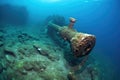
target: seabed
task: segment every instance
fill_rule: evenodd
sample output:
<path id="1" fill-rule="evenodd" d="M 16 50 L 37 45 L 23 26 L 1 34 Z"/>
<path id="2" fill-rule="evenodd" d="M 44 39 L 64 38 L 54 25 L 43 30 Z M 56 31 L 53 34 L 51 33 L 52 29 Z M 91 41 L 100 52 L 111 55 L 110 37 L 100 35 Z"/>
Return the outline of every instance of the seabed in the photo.
<path id="1" fill-rule="evenodd" d="M 30 26 L 21 26 L 5 25 L 1 25 L 0 32 L 0 80 L 103 80 L 101 76 L 105 75 L 104 74 L 100 68 L 100 63 L 95 59 L 93 55 L 90 54 L 85 63 L 78 67 L 80 68 L 76 69 L 76 66 L 81 63 L 81 59 L 77 59 L 70 55 L 72 54 L 72 53 L 68 47 L 67 43 L 62 45 L 64 47 L 62 47 L 55 43 L 55 41 L 51 39 L 51 38 L 47 33 L 46 27 L 44 26 L 39 26 L 42 28 L 36 29 L 39 27 L 31 27 L 30 29 Z"/>

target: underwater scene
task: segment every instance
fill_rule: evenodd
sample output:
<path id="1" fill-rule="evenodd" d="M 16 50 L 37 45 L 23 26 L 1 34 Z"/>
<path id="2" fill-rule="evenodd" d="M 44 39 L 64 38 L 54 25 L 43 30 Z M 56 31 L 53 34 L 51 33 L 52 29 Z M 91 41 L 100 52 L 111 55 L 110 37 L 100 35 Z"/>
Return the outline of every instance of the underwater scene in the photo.
<path id="1" fill-rule="evenodd" d="M 120 0 L 0 0 L 0 80 L 120 80 Z"/>

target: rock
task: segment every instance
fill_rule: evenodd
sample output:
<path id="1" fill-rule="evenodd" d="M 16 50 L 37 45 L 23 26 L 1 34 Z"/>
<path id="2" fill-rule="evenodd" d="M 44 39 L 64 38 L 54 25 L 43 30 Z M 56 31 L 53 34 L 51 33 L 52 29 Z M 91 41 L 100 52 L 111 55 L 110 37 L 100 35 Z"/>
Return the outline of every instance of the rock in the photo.
<path id="1" fill-rule="evenodd" d="M 74 73 L 73 72 L 69 72 L 69 74 L 67 76 L 68 80 L 76 80 L 76 77 Z"/>
<path id="2" fill-rule="evenodd" d="M 16 55 L 13 49 L 9 47 L 5 47 L 4 51 L 6 55 L 7 54 L 10 55 L 14 57 L 16 57 Z"/>
<path id="3" fill-rule="evenodd" d="M 34 66 L 30 64 L 32 63 L 28 62 L 25 62 L 24 69 L 28 71 L 34 70 L 33 69 Z"/>
<path id="4" fill-rule="evenodd" d="M 14 57 L 9 55 L 5 55 L 7 61 L 10 63 L 14 62 Z"/>
<path id="5" fill-rule="evenodd" d="M 0 73 L 4 72 L 3 71 L 3 67 L 1 63 L 0 64 Z"/>
<path id="6" fill-rule="evenodd" d="M 26 24 L 28 19 L 28 15 L 29 15 L 26 7 L 24 6 L 20 6 L 9 4 L 2 4 L 4 5 L 0 5 L 0 23 L 5 24 L 19 25 L 25 25 Z"/>
<path id="7" fill-rule="evenodd" d="M 49 53 L 48 59 L 50 59 L 52 61 L 58 61 L 60 58 L 59 57 L 55 55 L 50 55 Z"/>
<path id="8" fill-rule="evenodd" d="M 3 32 L 0 31 L 0 38 L 3 38 L 3 34 L 4 36 Z"/>
<path id="9" fill-rule="evenodd" d="M 57 15 L 50 15 L 52 16 L 48 16 L 45 21 L 46 24 L 48 24 L 48 22 L 52 21 L 54 23 L 58 25 L 63 26 L 66 24 L 65 19 L 63 16 Z"/>
<path id="10" fill-rule="evenodd" d="M 0 41 L 0 46 L 1 48 L 4 44 L 4 42 Z"/>
<path id="11" fill-rule="evenodd" d="M 26 33 L 22 33 L 17 36 L 19 42 L 24 43 L 27 41 L 32 40 L 39 40 L 37 38 Z"/>
<path id="12" fill-rule="evenodd" d="M 19 72 L 23 75 L 27 75 L 27 71 L 23 69 Z"/>
<path id="13" fill-rule="evenodd" d="M 4 43 L 3 40 L 4 40 L 4 36 L 3 32 L 0 31 L 0 47 L 2 47 Z"/>

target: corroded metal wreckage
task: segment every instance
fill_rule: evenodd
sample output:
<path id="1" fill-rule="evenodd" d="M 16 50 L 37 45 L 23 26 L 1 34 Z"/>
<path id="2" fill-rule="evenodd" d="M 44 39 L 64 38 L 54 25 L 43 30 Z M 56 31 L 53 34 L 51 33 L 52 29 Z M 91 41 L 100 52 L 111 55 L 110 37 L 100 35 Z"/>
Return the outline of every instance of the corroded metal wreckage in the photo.
<path id="1" fill-rule="evenodd" d="M 76 19 L 71 17 L 70 20 L 70 22 L 68 26 L 60 26 L 51 22 L 48 23 L 48 30 L 50 33 L 52 29 L 53 32 L 53 30 L 60 34 L 60 35 L 62 38 L 70 43 L 70 46 L 74 56 L 77 57 L 82 57 L 88 55 L 93 48 L 95 44 L 96 39 L 94 35 L 80 32 L 77 32 L 77 31 L 73 29 L 73 26 L 76 21 Z"/>

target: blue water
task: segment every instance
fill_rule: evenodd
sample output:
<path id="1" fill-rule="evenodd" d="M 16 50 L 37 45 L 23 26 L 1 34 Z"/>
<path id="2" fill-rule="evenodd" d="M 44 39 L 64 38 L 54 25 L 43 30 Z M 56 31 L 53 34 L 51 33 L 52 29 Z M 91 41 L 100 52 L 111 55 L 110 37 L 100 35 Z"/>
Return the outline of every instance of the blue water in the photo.
<path id="1" fill-rule="evenodd" d="M 34 24 L 38 22 L 40 22 L 42 23 L 45 18 L 50 15 L 57 14 L 64 16 L 68 22 L 69 17 L 73 17 L 77 19 L 77 21 L 74 27 L 77 30 L 81 32 L 83 32 L 93 34 L 96 36 L 96 44 L 94 49 L 92 52 L 92 54 L 96 55 L 96 57 L 100 60 L 102 65 L 107 64 L 111 65 L 109 66 L 107 66 L 111 72 L 111 73 L 108 73 L 114 77 L 114 80 L 120 80 L 119 74 L 120 76 L 120 69 L 119 71 L 120 65 L 120 48 L 119 50 L 120 46 L 120 1 L 118 0 L 0 0 L 0 4 L 5 4 L 7 3 L 17 5 L 22 5 L 26 6 L 29 12 L 29 19 L 28 24 Z M 115 73 L 112 73 L 113 71 Z"/>

